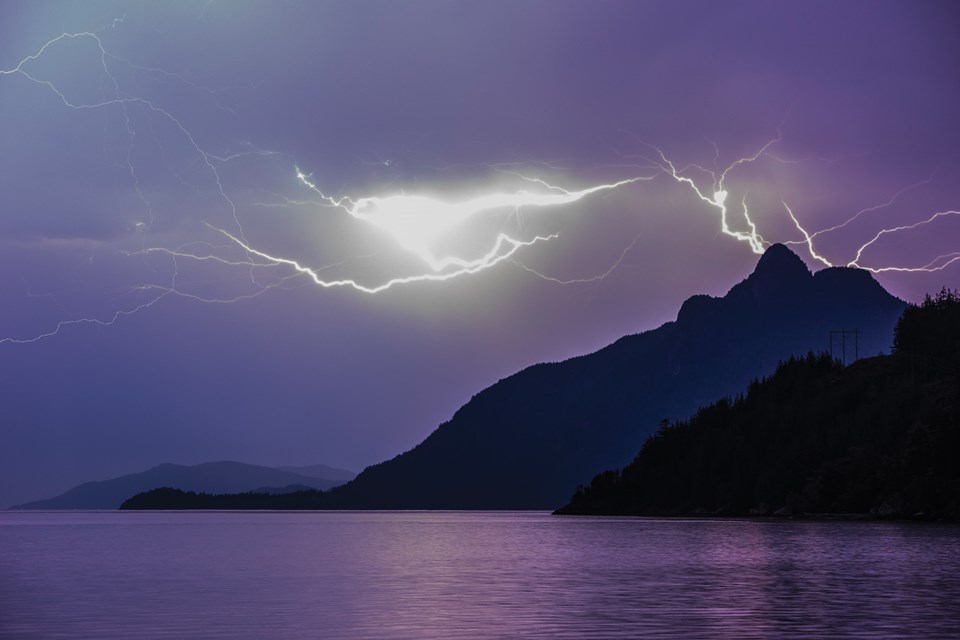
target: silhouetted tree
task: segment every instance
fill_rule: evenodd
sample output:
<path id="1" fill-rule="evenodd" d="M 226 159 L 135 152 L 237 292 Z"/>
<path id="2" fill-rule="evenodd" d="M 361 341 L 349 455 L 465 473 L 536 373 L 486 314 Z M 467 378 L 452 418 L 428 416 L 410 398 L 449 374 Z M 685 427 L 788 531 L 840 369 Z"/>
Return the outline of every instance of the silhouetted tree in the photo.
<path id="1" fill-rule="evenodd" d="M 657 515 L 703 514 L 749 515 L 781 508 L 794 513 L 870 513 L 882 517 L 907 517 L 919 514 L 931 518 L 960 519 L 960 294 L 946 289 L 918 305 L 909 307 L 896 325 L 895 355 L 861 360 L 845 368 L 825 354 L 787 359 L 769 378 L 751 383 L 746 395 L 720 401 L 702 409 L 690 420 L 662 426 L 644 445 L 634 461 L 621 471 L 600 473 L 588 487 L 580 488 L 560 513 L 595 513 Z M 921 380 L 914 374 L 918 353 L 933 363 Z"/>

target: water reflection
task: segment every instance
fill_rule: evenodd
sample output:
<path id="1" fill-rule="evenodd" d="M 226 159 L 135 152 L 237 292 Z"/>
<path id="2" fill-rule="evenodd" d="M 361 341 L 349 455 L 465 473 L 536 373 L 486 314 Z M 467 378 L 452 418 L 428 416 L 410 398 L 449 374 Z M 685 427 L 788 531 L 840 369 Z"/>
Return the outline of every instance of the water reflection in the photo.
<path id="1" fill-rule="evenodd" d="M 960 637 L 960 528 L 952 526 L 849 522 L 700 521 L 553 517 L 539 513 L 0 513 L 0 637 L 140 638 L 493 637 L 710 638 Z"/>

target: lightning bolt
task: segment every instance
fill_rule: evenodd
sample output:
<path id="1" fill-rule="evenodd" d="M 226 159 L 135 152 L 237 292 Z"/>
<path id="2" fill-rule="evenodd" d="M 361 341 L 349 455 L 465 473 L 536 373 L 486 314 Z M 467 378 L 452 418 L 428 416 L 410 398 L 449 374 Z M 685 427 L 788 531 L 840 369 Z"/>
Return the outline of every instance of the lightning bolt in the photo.
<path id="1" fill-rule="evenodd" d="M 248 144 L 248 150 L 229 154 L 217 154 L 203 149 L 194 135 L 176 115 L 147 98 L 122 93 L 119 82 L 109 66 L 111 62 L 178 81 L 196 90 L 214 94 L 217 90 L 191 82 L 181 74 L 138 64 L 108 52 L 98 32 L 85 31 L 58 35 L 8 69 L 0 69 L 0 76 L 18 75 L 52 92 L 66 108 L 81 111 L 121 107 L 129 141 L 126 162 L 132 185 L 149 216 L 144 236 L 154 223 L 153 208 L 143 189 L 132 158 L 137 133 L 128 108 L 140 107 L 166 119 L 180 132 L 207 170 L 235 225 L 234 231 L 205 224 L 244 252 L 246 258 L 230 259 L 211 253 L 199 253 L 180 248 L 148 247 L 138 252 L 123 252 L 129 255 L 163 254 L 173 259 L 173 272 L 168 286 L 150 285 L 140 287 L 138 291 L 152 296 L 146 301 L 103 318 L 84 317 L 60 321 L 52 330 L 30 338 L 0 338 L 0 343 L 27 343 L 56 335 L 64 328 L 79 324 L 112 325 L 120 319 L 151 307 L 168 297 L 175 296 L 211 303 L 233 302 L 257 296 L 298 276 L 304 276 L 320 287 L 348 287 L 360 292 L 374 294 L 402 284 L 443 281 L 483 271 L 512 258 L 520 249 L 555 238 L 556 234 L 520 238 L 501 232 L 485 253 L 472 259 L 454 255 L 438 255 L 432 245 L 443 234 L 482 214 L 506 210 L 518 212 L 523 208 L 546 208 L 573 204 L 593 194 L 618 188 L 646 178 L 631 178 L 577 190 L 569 190 L 535 178 L 525 178 L 544 190 L 525 189 L 509 193 L 493 193 L 462 201 L 451 201 L 419 195 L 368 196 L 359 198 L 334 198 L 324 194 L 308 175 L 296 168 L 297 180 L 320 197 L 309 200 L 297 200 L 280 194 L 281 203 L 252 203 L 256 206 L 319 205 L 339 208 L 353 218 L 386 233 L 398 246 L 419 258 L 428 268 L 429 272 L 395 277 L 376 284 L 365 284 L 353 278 L 325 278 L 322 273 L 332 265 L 316 267 L 257 248 L 246 237 L 239 218 L 237 205 L 226 190 L 217 166 L 241 157 L 283 155 L 278 152 L 262 150 Z M 79 102 L 72 99 L 51 80 L 40 77 L 30 71 L 30 63 L 48 54 L 62 42 L 86 39 L 96 47 L 102 72 L 112 87 L 112 95 L 95 102 Z M 204 296 L 182 290 L 178 285 L 179 263 L 185 260 L 249 268 L 251 282 L 257 287 L 253 293 L 227 298 Z M 254 271 L 271 268 L 288 268 L 292 273 L 266 285 L 258 285 Z M 114 21 L 108 29 L 122 24 L 122 18 Z"/>
<path id="2" fill-rule="evenodd" d="M 688 186 L 698 198 L 719 211 L 722 233 L 748 244 L 754 253 L 761 254 L 770 243 L 759 234 L 757 226 L 750 216 L 745 193 L 741 202 L 741 212 L 747 227 L 746 231 L 733 230 L 728 222 L 729 210 L 727 206 L 728 193 L 725 182 L 729 174 L 739 166 L 756 162 L 762 157 L 768 157 L 782 164 L 791 164 L 816 160 L 834 162 L 840 158 L 805 158 L 797 160 L 786 159 L 771 152 L 769 148 L 782 140 L 782 134 L 778 129 L 777 136 L 769 140 L 754 153 L 737 159 L 722 169 L 709 169 L 697 164 L 690 164 L 679 169 L 664 153 L 660 148 L 638 139 L 638 143 L 655 151 L 656 158 L 641 155 L 637 156 L 656 167 L 679 183 Z M 863 253 L 885 235 L 912 230 L 932 223 L 939 219 L 960 214 L 957 210 L 939 211 L 918 222 L 880 229 L 875 235 L 857 247 L 854 257 L 846 264 L 833 262 L 815 249 L 814 240 L 819 236 L 844 229 L 863 216 L 890 206 L 906 192 L 932 183 L 935 172 L 926 179 L 906 186 L 898 190 L 884 202 L 861 209 L 839 224 L 824 228 L 811 233 L 803 226 L 790 206 L 781 199 L 781 204 L 792 222 L 802 236 L 802 240 L 782 240 L 784 244 L 804 245 L 812 259 L 827 267 L 842 266 L 861 268 L 873 273 L 896 272 L 931 272 L 940 271 L 960 261 L 960 251 L 940 255 L 924 265 L 915 267 L 893 266 L 872 266 L 861 264 Z M 688 174 L 692 169 L 710 177 L 710 189 L 704 189 Z M 714 159 L 715 165 L 720 154 L 717 144 L 712 143 L 715 151 Z"/>
<path id="3" fill-rule="evenodd" d="M 79 111 L 96 110 L 118 105 L 123 109 L 131 148 L 136 134 L 132 129 L 128 108 L 133 105 L 141 106 L 165 118 L 180 131 L 208 169 L 214 180 L 219 195 L 229 208 L 241 238 L 243 233 L 238 217 L 236 204 L 229 196 L 224 188 L 221 176 L 215 163 L 228 161 L 233 158 L 219 156 L 204 151 L 197 142 L 194 136 L 177 117 L 152 101 L 142 97 L 122 97 L 118 81 L 109 68 L 106 60 L 111 57 L 106 50 L 100 37 L 95 32 L 79 32 L 75 33 L 64 33 L 48 41 L 35 53 L 24 58 L 14 67 L 6 70 L 0 69 L 0 76 L 9 75 L 19 75 L 38 85 L 45 87 L 54 93 L 67 108 Z M 30 73 L 24 68 L 29 62 L 37 60 L 49 49 L 63 40 L 89 39 L 94 43 L 99 52 L 100 63 L 105 77 L 109 79 L 114 88 L 114 97 L 91 103 L 75 103 L 51 81 L 38 78 Z M 149 210 L 150 205 L 139 186 L 139 180 L 128 153 L 127 157 L 129 169 L 139 196 Z"/>
<path id="4" fill-rule="evenodd" d="M 736 159 L 721 170 L 716 168 L 710 169 L 697 164 L 692 164 L 679 168 L 670 160 L 660 148 L 635 137 L 638 143 L 657 153 L 655 158 L 644 155 L 624 157 L 638 157 L 679 183 L 688 186 L 700 200 L 719 211 L 720 217 L 721 232 L 739 241 L 746 243 L 755 254 L 762 254 L 769 243 L 758 233 L 756 225 L 750 217 L 745 196 L 742 202 L 741 213 L 748 229 L 746 231 L 734 230 L 730 225 L 730 212 L 727 205 L 729 193 L 725 181 L 731 172 L 742 165 L 753 163 L 768 152 L 769 148 L 782 140 L 782 134 L 778 131 L 777 136 L 764 144 L 755 153 Z M 709 188 L 702 188 L 693 177 L 687 175 L 691 170 L 695 170 L 709 177 Z M 713 163 L 717 163 L 720 153 L 716 143 L 712 143 L 715 153 Z"/>
<path id="5" fill-rule="evenodd" d="M 254 249 L 229 233 L 221 230 L 224 235 L 245 249 L 250 253 L 276 265 L 286 265 L 293 268 L 296 272 L 308 276 L 315 284 L 324 288 L 349 287 L 361 292 L 371 294 L 379 293 L 399 284 L 428 281 L 442 281 L 481 271 L 508 259 L 521 248 L 557 237 L 556 234 L 545 236 L 536 236 L 529 240 L 518 240 L 504 234 L 499 234 L 491 250 L 479 258 L 471 260 L 450 257 L 438 262 L 444 263 L 443 269 L 450 265 L 457 265 L 454 269 L 441 273 L 430 273 L 392 278 L 376 286 L 366 286 L 353 279 L 334 279 L 328 280 L 321 277 L 318 270 L 303 265 L 295 260 L 276 256 Z"/>
<path id="6" fill-rule="evenodd" d="M 921 267 L 897 267 L 893 266 L 879 267 L 862 266 L 859 262 L 862 257 L 863 252 L 885 235 L 914 229 L 931 223 L 941 218 L 960 215 L 960 210 L 947 210 L 935 213 L 923 220 L 913 223 L 880 230 L 873 237 L 858 248 L 854 259 L 849 262 L 847 266 L 863 268 L 875 273 L 880 273 L 890 271 L 908 272 L 931 271 L 939 271 L 960 260 L 960 252 L 942 255 L 935 258 L 926 265 Z M 932 266 L 943 259 L 947 260 L 938 266 Z"/>
<path id="7" fill-rule="evenodd" d="M 512 193 L 493 193 L 458 202 L 445 201 L 425 196 L 403 194 L 385 197 L 369 196 L 354 200 L 348 197 L 337 199 L 323 194 L 307 175 L 297 169 L 297 179 L 318 195 L 321 201 L 333 207 L 340 208 L 353 218 L 367 223 L 388 233 L 401 247 L 415 255 L 436 273 L 453 266 L 464 269 L 463 273 L 474 273 L 502 260 L 499 253 L 488 254 L 478 261 L 467 261 L 454 256 L 437 257 L 430 245 L 446 232 L 457 227 L 469 219 L 483 213 L 507 209 L 517 211 L 522 208 L 559 206 L 577 202 L 590 195 L 636 182 L 644 178 L 632 178 L 575 191 L 570 191 L 538 179 L 529 179 L 546 187 L 548 191 L 539 193 L 523 189 Z M 505 243 L 516 248 L 530 245 L 502 234 L 497 240 L 497 244 Z M 247 250 L 257 254 L 249 244 L 237 242 Z M 416 281 L 402 279 L 397 283 Z"/>
<path id="8" fill-rule="evenodd" d="M 581 278 L 563 279 L 558 278 L 544 274 L 516 260 L 513 261 L 519 268 L 532 274 L 543 280 L 565 285 L 575 284 L 600 282 L 619 268 L 629 253 L 640 239 L 640 234 L 634 237 L 631 243 L 624 248 L 615 262 L 603 272 L 593 276 Z"/>
<path id="9" fill-rule="evenodd" d="M 839 160 L 818 158 L 789 159 L 771 149 L 784 140 L 780 130 L 756 150 L 721 167 L 719 146 L 712 141 L 712 167 L 696 164 L 677 166 L 661 148 L 634 137 L 645 153 L 620 156 L 644 162 L 600 165 L 620 172 L 627 168 L 639 169 L 636 176 L 578 189 L 569 189 L 513 169 L 537 164 L 566 172 L 557 162 L 483 164 L 530 185 L 523 189 L 493 191 L 465 199 L 402 193 L 334 197 L 325 192 L 313 175 L 302 171 L 287 153 L 261 149 L 249 142 L 241 143 L 241 151 L 215 153 L 200 146 L 198 139 L 173 112 L 150 99 L 123 90 L 114 69 L 117 65 L 179 83 L 193 91 L 216 97 L 219 90 L 193 82 L 184 75 L 157 67 L 136 64 L 107 50 L 99 32 L 123 26 L 122 16 L 100 30 L 59 34 L 9 69 L 0 69 L 0 77 L 18 76 L 53 93 L 68 110 L 85 111 L 120 108 L 127 136 L 126 163 L 131 185 L 150 221 L 139 227 L 144 243 L 140 251 L 120 251 L 128 257 L 164 256 L 170 260 L 169 282 L 133 288 L 141 298 L 133 305 L 100 318 L 84 317 L 62 320 L 50 330 L 28 338 L 0 338 L 0 343 L 27 343 L 57 335 L 63 328 L 85 324 L 109 326 L 123 318 L 143 311 L 173 296 L 205 303 L 233 303 L 304 282 L 324 288 L 347 288 L 363 294 L 377 294 L 397 286 L 451 280 L 485 271 L 506 262 L 551 283 L 566 285 L 601 281 L 620 267 L 639 240 L 636 236 L 605 271 L 590 277 L 563 279 L 547 275 L 520 262 L 519 255 L 523 249 L 555 239 L 558 233 L 523 234 L 520 211 L 542 215 L 602 193 L 665 177 L 690 190 L 695 199 L 717 213 L 720 232 L 760 255 L 772 243 L 758 231 L 762 222 L 749 210 L 747 190 L 737 204 L 731 204 L 731 183 L 740 167 L 769 160 L 787 165 L 802 162 Z M 238 208 L 220 172 L 221 167 L 240 158 L 290 157 L 296 184 L 312 194 L 307 198 L 268 191 L 274 202 L 252 201 L 246 206 L 266 208 L 305 208 L 315 215 L 321 209 L 333 209 L 386 238 L 403 253 L 413 257 L 423 266 L 418 271 L 373 281 L 327 274 L 344 267 L 357 256 L 320 266 L 263 247 L 245 234 Z M 193 242 L 170 248 L 145 244 L 155 221 L 154 210 L 133 161 L 138 130 L 133 116 L 138 109 L 169 122 L 184 140 L 211 185 L 229 221 L 226 227 L 204 221 L 205 229 L 218 238 L 217 243 Z M 110 93 L 95 101 L 76 101 L 53 81 L 32 70 L 33 63 L 71 40 L 92 43 Z M 218 296 L 190 290 L 181 275 L 186 263 L 217 265 L 247 271 L 251 290 L 232 296 Z M 888 234 L 905 233 L 959 213 L 945 209 L 916 222 L 880 229 L 859 246 L 847 266 L 864 268 L 876 273 L 891 271 L 920 272 L 940 271 L 960 260 L 960 251 L 942 254 L 920 267 L 863 266 L 863 254 Z M 890 205 L 908 191 L 931 183 L 931 178 L 902 188 L 885 202 L 860 210 L 838 224 L 809 233 L 786 201 L 781 206 L 803 239 L 784 238 L 783 242 L 805 246 L 811 259 L 829 267 L 835 264 L 815 248 L 816 238 L 850 229 L 854 222 Z M 499 216 L 516 220 L 518 229 L 507 231 L 506 225 L 472 257 L 437 248 L 476 219 Z M 396 161 L 378 158 L 375 162 L 361 161 L 365 165 L 391 167 Z"/>

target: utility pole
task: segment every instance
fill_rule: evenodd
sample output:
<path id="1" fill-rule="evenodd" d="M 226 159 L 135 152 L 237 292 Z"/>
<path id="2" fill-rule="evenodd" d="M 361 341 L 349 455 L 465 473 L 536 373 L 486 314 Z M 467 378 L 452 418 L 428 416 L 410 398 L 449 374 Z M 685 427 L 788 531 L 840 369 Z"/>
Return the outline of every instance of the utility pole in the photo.
<path id="1" fill-rule="evenodd" d="M 854 362 L 859 359 L 859 343 L 862 336 L 862 331 L 858 329 L 831 330 L 829 333 L 830 341 L 830 351 L 831 359 L 834 359 L 834 336 L 839 335 L 841 344 L 842 364 L 846 367 L 846 336 L 849 335 L 854 339 Z"/>

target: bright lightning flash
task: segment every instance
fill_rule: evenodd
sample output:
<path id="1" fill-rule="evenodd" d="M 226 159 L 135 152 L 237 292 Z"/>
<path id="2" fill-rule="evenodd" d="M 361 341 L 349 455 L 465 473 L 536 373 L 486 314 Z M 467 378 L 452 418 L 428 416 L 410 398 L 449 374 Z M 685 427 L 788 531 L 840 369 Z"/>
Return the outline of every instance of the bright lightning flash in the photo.
<path id="1" fill-rule="evenodd" d="M 280 152 L 260 150 L 247 143 L 242 152 L 214 153 L 203 149 L 181 119 L 164 107 L 121 86 L 112 66 L 119 64 L 143 73 L 158 74 L 212 94 L 215 90 L 195 84 L 179 73 L 135 64 L 107 51 L 99 33 L 123 26 L 122 17 L 100 30 L 60 34 L 8 69 L 0 69 L 0 78 L 17 76 L 53 93 L 67 109 L 81 111 L 120 108 L 128 136 L 126 160 L 132 188 L 136 193 L 150 222 L 135 224 L 145 241 L 154 221 L 154 208 L 143 188 L 133 158 L 137 132 L 136 109 L 147 118 L 163 118 L 195 157 L 194 164 L 203 170 L 228 217 L 230 229 L 204 221 L 220 240 L 220 245 L 195 241 L 172 248 L 146 246 L 137 252 L 120 251 L 127 256 L 163 255 L 173 261 L 169 283 L 137 286 L 138 301 L 131 307 L 110 313 L 106 318 L 82 317 L 60 321 L 53 329 L 29 338 L 0 338 L 0 344 L 30 342 L 57 334 L 64 327 L 76 324 L 110 325 L 125 316 L 142 311 L 172 295 L 210 303 L 227 303 L 255 297 L 271 289 L 289 286 L 297 278 L 324 288 L 344 287 L 372 295 L 399 285 L 450 280 L 486 270 L 507 261 L 545 280 L 563 284 L 601 281 L 621 264 L 638 239 L 634 238 L 609 269 L 597 276 L 564 280 L 545 275 L 517 261 L 519 251 L 555 237 L 557 233 L 533 236 L 502 230 L 473 258 L 438 249 L 442 241 L 464 234 L 469 222 L 479 217 L 534 211 L 546 216 L 548 210 L 575 204 L 592 195 L 664 176 L 690 189 L 695 197 L 719 214 L 720 231 L 760 255 L 771 243 L 760 234 L 749 212 L 746 194 L 738 205 L 731 205 L 728 182 L 740 166 L 767 160 L 788 164 L 803 160 L 787 160 L 769 151 L 784 138 L 780 132 L 755 152 L 719 168 L 720 149 L 714 144 L 713 169 L 695 164 L 679 167 L 659 148 L 639 140 L 639 144 L 654 153 L 624 157 L 643 159 L 644 164 L 616 165 L 643 168 L 643 175 L 571 191 L 538 178 L 513 173 L 531 187 L 512 191 L 494 191 L 466 199 L 447 199 L 419 194 L 374 195 L 336 198 L 325 194 L 312 176 L 295 167 L 297 181 L 316 196 L 307 201 L 276 194 L 280 203 L 249 202 L 249 206 L 275 207 L 308 206 L 335 208 L 389 238 L 396 246 L 426 266 L 424 271 L 368 282 L 352 277 L 329 277 L 323 274 L 334 267 L 342 267 L 353 258 L 320 268 L 258 246 L 245 236 L 237 205 L 221 176 L 220 167 L 239 158 L 285 156 Z M 71 99 L 66 90 L 30 68 L 32 63 L 70 41 L 92 41 L 102 70 L 104 98 L 89 103 Z M 186 261 L 242 269 L 248 274 L 252 292 L 218 297 L 189 291 L 181 284 L 181 267 Z M 960 250 L 941 255 L 920 267 L 862 266 L 863 253 L 886 235 L 905 232 L 960 214 L 958 210 L 941 211 L 919 221 L 879 230 L 858 248 L 847 266 L 861 267 L 877 273 L 888 271 L 939 271 L 960 260 Z M 860 211 L 842 223 L 809 233 L 785 201 L 784 210 L 803 239 L 784 239 L 785 243 L 805 245 L 812 259 L 830 267 L 835 265 L 813 247 L 816 237 L 842 230 L 859 217 L 887 206 L 917 183 L 900 190 L 886 202 Z M 390 166 L 392 161 L 375 163 Z"/>
<path id="2" fill-rule="evenodd" d="M 452 267 L 472 273 L 491 266 L 505 257 L 497 249 L 477 260 L 468 260 L 454 256 L 437 256 L 432 247 L 439 238 L 474 217 L 484 213 L 525 208 L 555 207 L 574 203 L 592 194 L 630 184 L 645 178 L 632 178 L 575 191 L 570 191 L 538 181 L 548 187 L 549 191 L 541 193 L 525 190 L 508 193 L 493 193 L 458 202 L 449 202 L 425 196 L 400 194 L 386 197 L 341 198 L 337 199 L 324 195 L 310 178 L 297 168 L 297 177 L 300 182 L 318 194 L 323 202 L 342 209 L 352 217 L 385 231 L 404 249 L 414 254 L 436 273 Z M 501 234 L 496 243 L 516 248 L 533 244 Z M 256 253 L 248 244 L 240 243 L 249 251 Z M 547 239 L 539 236 L 534 241 Z"/>

